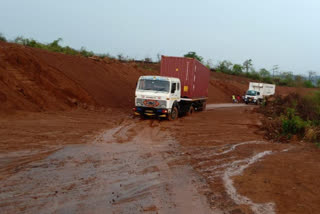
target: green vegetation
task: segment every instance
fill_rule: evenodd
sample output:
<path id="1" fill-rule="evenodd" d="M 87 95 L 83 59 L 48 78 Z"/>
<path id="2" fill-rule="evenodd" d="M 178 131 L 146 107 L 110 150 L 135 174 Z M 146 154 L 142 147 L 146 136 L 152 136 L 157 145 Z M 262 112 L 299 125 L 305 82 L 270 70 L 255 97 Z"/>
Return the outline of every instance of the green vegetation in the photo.
<path id="1" fill-rule="evenodd" d="M 244 61 L 242 65 L 240 64 L 232 64 L 232 62 L 226 60 L 220 61 L 217 65 L 210 68 L 212 70 L 216 72 L 220 72 L 232 75 L 241 76 L 267 83 L 274 84 L 282 86 L 297 87 L 301 87 L 314 88 L 315 86 L 311 80 L 299 75 L 294 76 L 291 72 L 280 72 L 276 75 L 271 75 L 271 72 L 264 68 L 262 68 L 259 70 L 255 70 L 252 63 L 251 59 Z M 319 79 L 316 86 L 320 88 L 320 81 Z"/>
<path id="2" fill-rule="evenodd" d="M 189 52 L 183 56 L 186 57 L 187 57 L 196 59 L 201 62 L 203 61 L 203 57 L 197 55 L 196 52 L 191 51 Z"/>
<path id="3" fill-rule="evenodd" d="M 314 87 L 312 82 L 310 80 L 306 80 L 305 82 L 304 80 L 304 87 L 309 88 L 313 88 Z"/>
<path id="4" fill-rule="evenodd" d="M 0 34 L 0 41 L 7 42 L 7 40 L 5 36 L 1 33 Z"/>
<path id="5" fill-rule="evenodd" d="M 90 57 L 95 55 L 92 51 L 88 51 L 83 47 L 79 50 L 74 49 L 68 46 L 62 46 L 59 44 L 62 40 L 62 38 L 59 38 L 50 43 L 47 44 L 41 43 L 33 39 L 30 39 L 20 36 L 16 38 L 15 37 L 14 43 L 36 48 L 44 49 L 49 51 L 62 53 L 72 55 L 81 55 L 85 57 Z"/>
<path id="6" fill-rule="evenodd" d="M 317 81 L 315 81 L 315 72 L 309 71 L 309 78 L 304 77 L 300 75 L 295 75 L 291 72 L 277 72 L 278 66 L 274 66 L 272 75 L 268 69 L 262 68 L 259 70 L 255 70 L 252 59 L 248 59 L 241 64 L 234 64 L 227 60 L 220 61 L 216 66 L 213 65 L 212 60 L 207 60 L 206 67 L 215 72 L 220 72 L 232 75 L 241 76 L 245 77 L 262 82 L 283 86 L 296 87 L 305 87 L 309 88 L 320 87 L 320 79 Z M 199 56 L 196 52 L 191 51 L 183 56 L 186 57 L 194 58 L 203 63 L 203 57 Z"/>
<path id="7" fill-rule="evenodd" d="M 282 132 L 284 135 L 288 135 L 289 137 L 290 138 L 292 134 L 295 135 L 295 134 L 299 134 L 299 135 L 303 134 L 305 130 L 308 125 L 308 122 L 303 120 L 300 116 L 297 115 L 296 110 L 297 109 L 291 108 L 287 108 L 286 110 L 286 114 L 282 115 L 281 114 L 282 128 Z"/>
<path id="8" fill-rule="evenodd" d="M 77 50 L 68 46 L 63 46 L 59 44 L 62 42 L 62 38 L 59 38 L 50 43 L 45 43 L 37 42 L 39 41 L 33 39 L 25 38 L 22 36 L 17 36 L 13 41 L 9 41 L 11 42 L 22 45 L 37 48 L 44 49 L 49 51 L 62 53 L 70 55 L 80 55 L 85 57 L 89 57 L 96 56 L 102 58 L 106 58 L 104 57 L 111 58 L 115 58 L 109 54 L 95 54 L 94 52 L 86 50 L 87 49 L 83 47 L 82 46 L 80 50 Z M 0 32 L 0 41 L 8 42 L 8 41 Z"/>
<path id="9" fill-rule="evenodd" d="M 259 111 L 265 115 L 268 119 L 263 122 L 264 126 L 263 127 L 266 131 L 266 137 L 273 140 L 286 142 L 296 136 L 295 139 L 302 140 L 315 143 L 320 145 L 320 92 L 318 91 L 308 96 L 302 96 L 298 94 L 291 94 L 284 98 L 279 96 L 265 106 L 261 106 Z"/>

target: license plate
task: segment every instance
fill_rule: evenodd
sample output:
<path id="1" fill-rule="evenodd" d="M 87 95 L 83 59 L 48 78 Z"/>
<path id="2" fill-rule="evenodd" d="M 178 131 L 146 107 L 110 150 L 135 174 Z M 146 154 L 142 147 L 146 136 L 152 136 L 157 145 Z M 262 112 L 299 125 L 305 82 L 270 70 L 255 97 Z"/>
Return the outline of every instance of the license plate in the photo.
<path id="1" fill-rule="evenodd" d="M 153 113 L 153 110 L 145 110 L 145 112 L 149 112 Z"/>
<path id="2" fill-rule="evenodd" d="M 252 101 L 252 99 L 249 99 L 249 101 Z"/>

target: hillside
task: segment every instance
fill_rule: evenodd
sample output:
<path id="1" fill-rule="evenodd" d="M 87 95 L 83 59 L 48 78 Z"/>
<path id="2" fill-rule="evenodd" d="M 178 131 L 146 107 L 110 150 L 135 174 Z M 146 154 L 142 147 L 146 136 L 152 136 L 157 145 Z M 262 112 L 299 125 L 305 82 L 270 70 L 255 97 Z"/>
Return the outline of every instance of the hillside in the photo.
<path id="1" fill-rule="evenodd" d="M 50 52 L 43 50 L 15 44 L 0 42 L 0 112 L 10 112 L 18 110 L 28 111 L 67 110 L 78 107 L 87 108 L 97 107 L 130 109 L 133 105 L 134 101 L 134 92 L 137 80 L 139 76 L 148 74 L 153 75 L 159 73 L 159 65 L 144 65 L 141 63 L 129 63 L 108 59 L 95 59 Z M 250 80 L 246 78 L 218 73 L 212 72 L 209 88 L 209 103 L 217 103 L 230 102 L 230 98 L 232 94 L 238 94 L 242 95 L 247 89 Z M 284 94 L 298 90 L 295 88 L 281 87 L 277 87 L 277 93 Z M 308 91 L 308 89 L 299 89 L 299 91 Z"/>
<path id="2" fill-rule="evenodd" d="M 79 56 L 72 56 L 23 46 L 19 45 L 0 42 L 0 92 L 1 110 L 6 111 L 23 110 L 30 111 L 53 110 L 66 110 L 78 106 L 86 107 L 90 106 L 115 107 L 119 108 L 132 106 L 134 98 L 133 94 L 135 89 L 136 81 L 140 75 L 149 74 L 154 74 L 155 72 L 139 69 L 136 65 L 107 60 L 99 61 Z"/>

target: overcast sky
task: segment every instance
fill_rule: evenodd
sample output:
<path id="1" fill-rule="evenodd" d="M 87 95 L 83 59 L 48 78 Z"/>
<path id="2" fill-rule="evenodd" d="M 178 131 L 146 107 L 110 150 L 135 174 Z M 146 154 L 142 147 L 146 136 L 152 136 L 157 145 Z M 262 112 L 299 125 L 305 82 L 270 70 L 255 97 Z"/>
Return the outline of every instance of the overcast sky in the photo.
<path id="1" fill-rule="evenodd" d="M 155 60 L 158 53 L 173 56 L 181 56 L 189 51 L 194 51 L 206 60 L 212 59 L 215 65 L 218 61 L 226 59 L 234 63 L 241 63 L 247 59 L 252 59 L 255 68 L 262 68 L 271 69 L 273 65 L 279 65 L 280 70 L 306 74 L 310 70 L 317 71 L 320 75 L 320 0 L 191 0 L 93 0 L 89 1 L 79 0 L 0 0 L 0 32 L 10 39 L 20 35 L 43 42 L 50 42 L 59 37 L 63 38 L 63 45 L 68 45 L 78 49 L 83 46 L 98 53 L 122 54 L 126 56 L 137 58 L 151 57 Z"/>

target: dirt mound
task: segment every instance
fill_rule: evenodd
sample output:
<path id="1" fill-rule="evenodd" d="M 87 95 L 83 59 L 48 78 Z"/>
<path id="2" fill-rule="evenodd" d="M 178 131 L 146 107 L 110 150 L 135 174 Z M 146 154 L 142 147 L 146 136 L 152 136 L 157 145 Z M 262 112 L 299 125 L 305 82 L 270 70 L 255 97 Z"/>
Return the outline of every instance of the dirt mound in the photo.
<path id="1" fill-rule="evenodd" d="M 155 71 L 145 70 L 133 63 L 121 63 L 115 60 L 108 60 L 90 59 L 79 56 L 72 56 L 59 53 L 54 53 L 43 50 L 27 47 L 19 45 L 0 42 L 0 111 L 5 112 L 19 110 L 33 111 L 52 110 L 67 110 L 77 106 L 84 107 L 92 106 L 113 107 L 119 108 L 132 106 L 134 98 L 134 91 L 137 79 L 140 75 L 149 74 L 155 74 Z"/>

